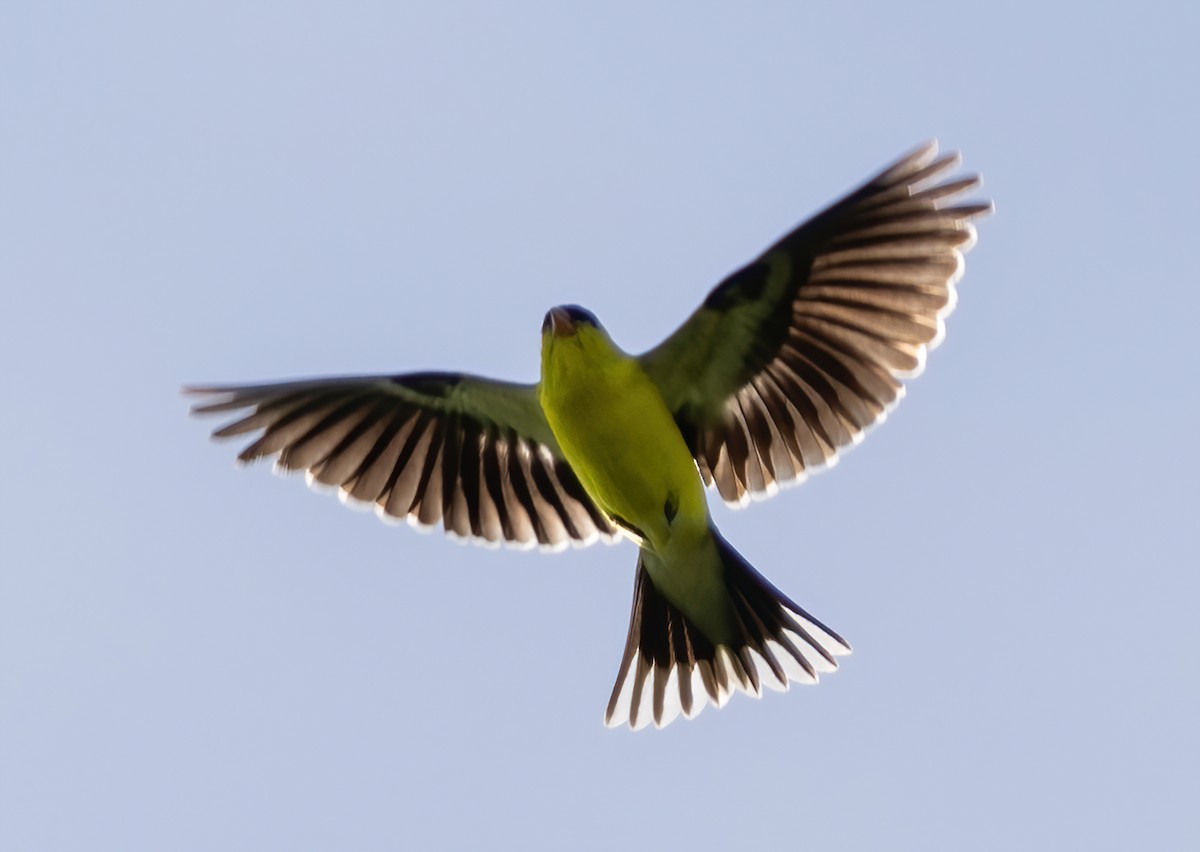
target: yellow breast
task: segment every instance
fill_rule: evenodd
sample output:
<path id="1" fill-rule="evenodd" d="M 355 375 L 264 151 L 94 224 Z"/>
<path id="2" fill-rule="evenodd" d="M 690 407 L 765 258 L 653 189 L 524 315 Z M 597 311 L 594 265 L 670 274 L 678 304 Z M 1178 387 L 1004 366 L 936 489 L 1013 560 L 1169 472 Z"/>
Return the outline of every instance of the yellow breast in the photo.
<path id="1" fill-rule="evenodd" d="M 544 353 L 540 400 L 547 419 L 564 455 L 597 505 L 624 525 L 635 529 L 659 550 L 681 524 L 707 530 L 707 506 L 694 460 L 659 391 L 635 360 L 616 349 L 605 339 L 608 346 L 588 345 L 597 341 L 558 341 L 552 351 Z"/>

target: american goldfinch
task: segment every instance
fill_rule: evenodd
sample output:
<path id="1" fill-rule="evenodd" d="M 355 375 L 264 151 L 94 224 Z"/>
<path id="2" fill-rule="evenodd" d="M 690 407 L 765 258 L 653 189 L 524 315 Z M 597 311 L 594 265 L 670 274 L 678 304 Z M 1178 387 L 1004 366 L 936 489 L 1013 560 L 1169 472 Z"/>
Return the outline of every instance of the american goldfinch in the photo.
<path id="1" fill-rule="evenodd" d="M 912 152 L 791 232 L 715 287 L 682 326 L 658 346 L 638 356 L 622 351 L 593 314 L 575 305 L 552 308 L 543 322 L 540 382 L 527 386 L 463 374 L 431 372 L 185 389 L 204 398 L 192 410 L 201 414 L 237 412 L 241 417 L 213 433 L 218 439 L 257 433 L 238 458 L 247 461 L 274 456 L 281 471 L 305 470 L 309 483 L 336 489 L 343 500 L 373 504 L 380 516 L 443 529 L 460 538 L 550 549 L 627 538 L 638 546 L 634 599 L 627 641 L 605 719 L 607 725 L 664 726 L 681 714 L 690 719 L 708 703 L 721 707 L 739 690 L 756 696 L 833 671 L 850 645 L 764 579 L 718 532 L 708 512 L 706 485 L 733 506 L 766 497 L 828 465 L 892 410 L 941 338 L 967 251 L 976 239 L 971 220 L 992 210 L 990 203 L 960 201 L 978 177 L 949 178 L 958 156 L 938 156 L 935 141 Z"/>

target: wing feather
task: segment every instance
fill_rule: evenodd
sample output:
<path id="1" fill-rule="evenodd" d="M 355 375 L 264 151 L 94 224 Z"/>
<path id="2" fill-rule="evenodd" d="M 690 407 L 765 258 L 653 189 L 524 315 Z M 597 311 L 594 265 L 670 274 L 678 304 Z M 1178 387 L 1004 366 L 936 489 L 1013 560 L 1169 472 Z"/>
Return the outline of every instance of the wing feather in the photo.
<path id="1" fill-rule="evenodd" d="M 777 242 L 760 257 L 719 284 L 686 323 L 659 346 L 641 356 L 641 363 L 657 384 L 694 452 L 702 477 L 734 506 L 804 480 L 810 471 L 834 464 L 839 452 L 859 442 L 867 429 L 883 420 L 903 396 L 903 381 L 921 373 L 927 354 L 944 337 L 944 319 L 956 304 L 955 284 L 963 272 L 963 255 L 976 241 L 972 219 L 991 211 L 991 203 L 954 203 L 979 184 L 978 177 L 945 177 L 960 162 L 956 153 L 938 157 L 936 143 L 930 143 L 909 154 Z M 722 677 L 726 669 L 715 667 L 713 676 Z M 738 660 L 727 665 L 736 674 Z"/>
<path id="2" fill-rule="evenodd" d="M 192 410 L 198 414 L 240 413 L 241 417 L 214 431 L 214 437 L 225 439 L 259 433 L 237 456 L 243 463 L 274 456 L 279 472 L 305 471 L 310 485 L 336 489 L 343 500 L 372 504 L 384 520 L 406 520 L 426 528 L 440 523 L 448 534 L 485 543 L 550 548 L 615 539 L 617 530 L 589 498 L 558 450 L 531 386 L 508 384 L 458 374 L 422 373 L 397 376 L 337 378 L 250 386 L 210 386 L 185 389 L 203 399 Z"/>

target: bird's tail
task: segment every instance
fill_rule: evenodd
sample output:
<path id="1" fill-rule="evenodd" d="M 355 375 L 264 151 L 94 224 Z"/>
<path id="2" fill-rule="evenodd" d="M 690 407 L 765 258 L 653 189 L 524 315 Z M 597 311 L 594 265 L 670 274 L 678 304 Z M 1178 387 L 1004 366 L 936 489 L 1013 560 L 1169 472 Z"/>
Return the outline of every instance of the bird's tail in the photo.
<path id="1" fill-rule="evenodd" d="M 785 692 L 792 682 L 815 684 L 820 673 L 837 669 L 836 657 L 851 653 L 848 643 L 781 593 L 713 529 L 727 603 L 724 621 L 729 627 L 724 636 L 707 635 L 656 587 L 651 577 L 657 555 L 647 550 L 640 551 L 627 643 L 604 722 L 609 726 L 627 725 L 636 730 L 652 722 L 660 728 L 682 713 L 688 719 L 700 712 L 708 701 L 721 708 L 737 689 L 760 698 L 763 686 Z"/>

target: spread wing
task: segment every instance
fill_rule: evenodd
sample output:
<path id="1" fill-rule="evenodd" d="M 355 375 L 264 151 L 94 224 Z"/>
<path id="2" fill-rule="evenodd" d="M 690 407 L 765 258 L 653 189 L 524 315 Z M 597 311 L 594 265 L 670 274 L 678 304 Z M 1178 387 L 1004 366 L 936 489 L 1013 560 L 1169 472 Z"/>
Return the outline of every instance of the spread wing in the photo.
<path id="1" fill-rule="evenodd" d="M 285 472 L 305 470 L 309 484 L 336 489 L 344 501 L 372 504 L 382 519 L 403 519 L 425 528 L 440 523 L 451 535 L 486 542 L 552 548 L 614 538 L 616 530 L 590 500 L 569 465 L 563 460 L 539 406 L 534 386 L 503 383 L 459 374 L 425 373 L 385 377 L 347 377 L 247 386 L 186 387 L 185 392 L 207 398 L 191 409 L 198 414 L 238 412 L 241 418 L 213 432 L 216 439 L 259 433 L 238 457 L 243 463 L 276 455 L 276 469 Z"/>
<path id="2" fill-rule="evenodd" d="M 723 499 L 738 506 L 804 480 L 809 472 L 835 463 L 839 450 L 859 442 L 867 428 L 883 420 L 904 395 L 903 380 L 921 373 L 927 352 L 943 338 L 943 319 L 956 303 L 954 286 L 963 271 L 963 254 L 976 240 L 971 220 L 991 210 L 991 203 L 961 203 L 957 198 L 980 182 L 974 175 L 950 180 L 946 174 L 960 162 L 955 154 L 938 158 L 934 141 L 906 156 L 778 241 L 756 260 L 719 284 L 695 313 L 663 343 L 640 357 L 641 364 L 659 387 L 692 450 L 706 484 L 715 484 Z"/>

